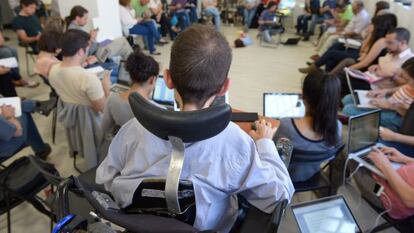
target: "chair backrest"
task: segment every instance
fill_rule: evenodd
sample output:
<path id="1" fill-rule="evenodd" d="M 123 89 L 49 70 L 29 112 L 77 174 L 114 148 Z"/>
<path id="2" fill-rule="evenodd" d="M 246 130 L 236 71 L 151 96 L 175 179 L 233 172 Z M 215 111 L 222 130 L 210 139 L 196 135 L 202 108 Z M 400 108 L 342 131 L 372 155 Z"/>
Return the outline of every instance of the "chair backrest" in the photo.
<path id="1" fill-rule="evenodd" d="M 400 129 L 400 133 L 405 135 L 414 136 L 414 103 L 412 103 L 410 107 L 407 111 L 405 116 L 404 117 L 403 122 Z"/>
<path id="2" fill-rule="evenodd" d="M 326 161 L 330 161 L 334 159 L 337 156 L 338 152 L 342 151 L 345 145 L 344 144 L 340 144 L 340 145 L 326 151 L 310 151 L 293 148 L 292 157 L 291 162 L 296 163 L 298 162 L 303 163 L 321 163 Z"/>
<path id="3" fill-rule="evenodd" d="M 143 127 L 158 137 L 165 140 L 169 140 L 172 145 L 173 150 L 171 156 L 170 165 L 168 170 L 166 179 L 162 179 L 154 180 L 154 178 L 149 177 L 143 181 L 138 189 L 139 195 L 136 202 L 128 209 L 160 215 L 161 211 L 167 216 L 178 216 L 178 219 L 191 223 L 195 214 L 195 200 L 193 188 L 191 182 L 187 181 L 180 181 L 181 171 L 183 166 L 184 158 L 185 143 L 201 141 L 216 136 L 226 128 L 230 121 L 231 115 L 231 109 L 229 105 L 225 104 L 214 106 L 209 108 L 196 111 L 186 112 L 175 112 L 160 108 L 149 102 L 137 93 L 132 93 L 129 98 L 130 105 L 136 118 Z M 150 205 L 146 205 L 142 202 L 150 203 Z M 165 201 L 165 205 L 161 203 Z"/>

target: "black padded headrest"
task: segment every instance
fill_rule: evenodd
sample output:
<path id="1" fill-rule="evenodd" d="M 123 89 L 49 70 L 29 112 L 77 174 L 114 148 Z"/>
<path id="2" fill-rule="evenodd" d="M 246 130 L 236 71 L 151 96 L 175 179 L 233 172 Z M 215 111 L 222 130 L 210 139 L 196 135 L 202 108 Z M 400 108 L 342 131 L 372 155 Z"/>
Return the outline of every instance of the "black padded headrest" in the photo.
<path id="1" fill-rule="evenodd" d="M 215 136 L 224 130 L 230 122 L 231 112 L 231 107 L 227 104 L 215 106 L 200 110 L 185 112 L 176 112 L 167 110 L 159 107 L 149 102 L 137 93 L 134 93 L 129 96 L 129 102 L 136 119 L 149 131 L 158 137 L 168 140 L 168 136 L 174 136 L 179 138 L 185 142 L 194 142 L 204 140 Z"/>

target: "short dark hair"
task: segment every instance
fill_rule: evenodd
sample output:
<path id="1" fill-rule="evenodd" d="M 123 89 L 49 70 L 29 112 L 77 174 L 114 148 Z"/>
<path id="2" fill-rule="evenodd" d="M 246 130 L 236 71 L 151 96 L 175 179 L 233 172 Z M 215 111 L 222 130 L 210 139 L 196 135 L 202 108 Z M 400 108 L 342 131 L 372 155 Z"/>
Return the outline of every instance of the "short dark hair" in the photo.
<path id="1" fill-rule="evenodd" d="M 61 44 L 62 42 L 62 38 L 63 34 L 51 30 L 47 30 L 42 33 L 38 42 L 38 46 L 40 51 L 43 51 L 51 53 L 55 53 L 58 49 L 62 48 Z"/>
<path id="2" fill-rule="evenodd" d="M 226 81 L 232 60 L 232 51 L 225 37 L 211 27 L 200 25 L 194 25 L 179 34 L 172 46 L 170 61 L 170 69 L 172 81 L 177 91 L 180 95 L 184 103 L 190 103 L 195 104 L 201 108 L 209 98 L 218 93 Z"/>
<path id="3" fill-rule="evenodd" d="M 305 77 L 302 90 L 303 94 L 303 101 L 307 104 L 306 108 L 307 114 L 311 116 L 313 120 L 312 127 L 313 131 L 315 132 L 323 138 L 328 146 L 334 146 L 338 143 L 339 139 L 337 120 L 337 113 L 338 113 L 341 96 L 341 82 L 337 76 L 329 75 L 322 71 L 318 70 L 310 73 Z"/>
<path id="4" fill-rule="evenodd" d="M 150 77 L 157 76 L 159 73 L 159 64 L 155 61 L 153 57 L 146 55 L 137 49 L 136 51 L 129 55 L 126 62 L 125 68 L 128 72 L 130 74 L 131 80 L 135 83 L 143 83 L 147 81 Z"/>
<path id="5" fill-rule="evenodd" d="M 62 56 L 65 57 L 69 57 L 73 56 L 81 49 L 87 50 L 86 49 L 89 45 L 90 35 L 87 33 L 81 30 L 71 29 L 66 32 L 63 36 L 62 41 Z"/>
<path id="6" fill-rule="evenodd" d="M 38 3 L 38 1 L 36 0 L 20 0 L 20 6 L 28 6 L 33 4 L 37 5 Z"/>
<path id="7" fill-rule="evenodd" d="M 401 27 L 396 27 L 398 28 L 392 29 L 386 34 L 391 34 L 395 33 L 397 37 L 397 40 L 401 42 L 405 42 L 404 41 L 408 44 L 410 40 L 410 31 L 405 28 Z"/>
<path id="8" fill-rule="evenodd" d="M 401 67 L 402 69 L 406 71 L 411 78 L 414 79 L 414 57 L 411 57 L 411 58 L 406 61 L 405 61 Z"/>

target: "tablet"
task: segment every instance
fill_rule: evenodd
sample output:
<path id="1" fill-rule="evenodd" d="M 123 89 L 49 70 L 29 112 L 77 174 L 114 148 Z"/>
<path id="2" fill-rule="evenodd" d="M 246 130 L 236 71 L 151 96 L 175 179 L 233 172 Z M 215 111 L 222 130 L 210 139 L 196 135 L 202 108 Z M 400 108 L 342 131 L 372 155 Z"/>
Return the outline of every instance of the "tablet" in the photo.
<path id="1" fill-rule="evenodd" d="M 291 206 L 292 211 L 301 232 L 304 233 L 315 233 L 319 232 L 330 233 L 358 233 L 362 232 L 361 229 L 357 223 L 355 218 L 350 210 L 348 205 L 342 195 L 333 196 L 319 199 L 314 201 L 303 203 Z"/>
<path id="2" fill-rule="evenodd" d="M 301 95 L 297 93 L 263 93 L 263 116 L 276 119 L 285 118 L 299 118 L 304 117 L 305 113 L 305 107 L 301 98 Z"/>
<path id="3" fill-rule="evenodd" d="M 20 97 L 6 97 L 4 98 L 0 98 L 0 106 L 4 105 L 8 105 L 12 106 L 15 110 L 15 117 L 20 117 L 22 114 L 21 104 L 21 100 Z"/>
<path id="4" fill-rule="evenodd" d="M 174 106 L 175 99 L 174 98 L 174 91 L 168 88 L 165 83 L 164 79 L 162 75 L 159 75 L 156 81 L 156 84 L 153 92 L 152 99 L 156 102 L 160 104 L 168 105 L 170 106 Z"/>

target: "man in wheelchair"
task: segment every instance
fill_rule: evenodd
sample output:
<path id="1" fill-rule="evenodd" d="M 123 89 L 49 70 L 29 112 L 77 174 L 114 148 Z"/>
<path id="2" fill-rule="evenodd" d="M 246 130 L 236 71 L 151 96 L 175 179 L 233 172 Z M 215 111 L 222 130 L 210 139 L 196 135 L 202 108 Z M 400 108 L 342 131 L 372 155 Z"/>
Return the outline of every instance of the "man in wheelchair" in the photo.
<path id="1" fill-rule="evenodd" d="M 205 140 L 184 144 L 184 161 L 180 179 L 192 182 L 195 196 L 196 214 L 193 226 L 199 230 L 214 230 L 220 232 L 229 232 L 236 220 L 238 208 L 237 194 L 241 195 L 251 204 L 266 213 L 271 213 L 274 209 L 277 201 L 284 199 L 290 200 L 294 192 L 293 186 L 287 170 L 279 156 L 275 146 L 271 139 L 276 130 L 268 123 L 262 121 L 256 123 L 256 130 L 250 132 L 250 137 L 238 126 L 231 122 L 218 134 Z M 215 97 L 223 95 L 227 92 L 230 84 L 228 74 L 232 58 L 231 49 L 226 39 L 213 29 L 206 26 L 196 25 L 181 33 L 172 45 L 170 67 L 164 73 L 164 78 L 167 86 L 175 91 L 175 97 L 183 113 L 207 112 Z M 156 136 L 147 130 L 135 117 L 123 126 L 113 140 L 106 158 L 97 170 L 96 182 L 103 185 L 114 197 L 116 202 L 123 208 L 127 207 L 134 203 L 135 193 L 145 178 L 152 177 L 166 177 L 168 170 L 174 143 Z M 192 128 L 195 136 L 200 129 L 206 129 L 206 125 Z"/>

